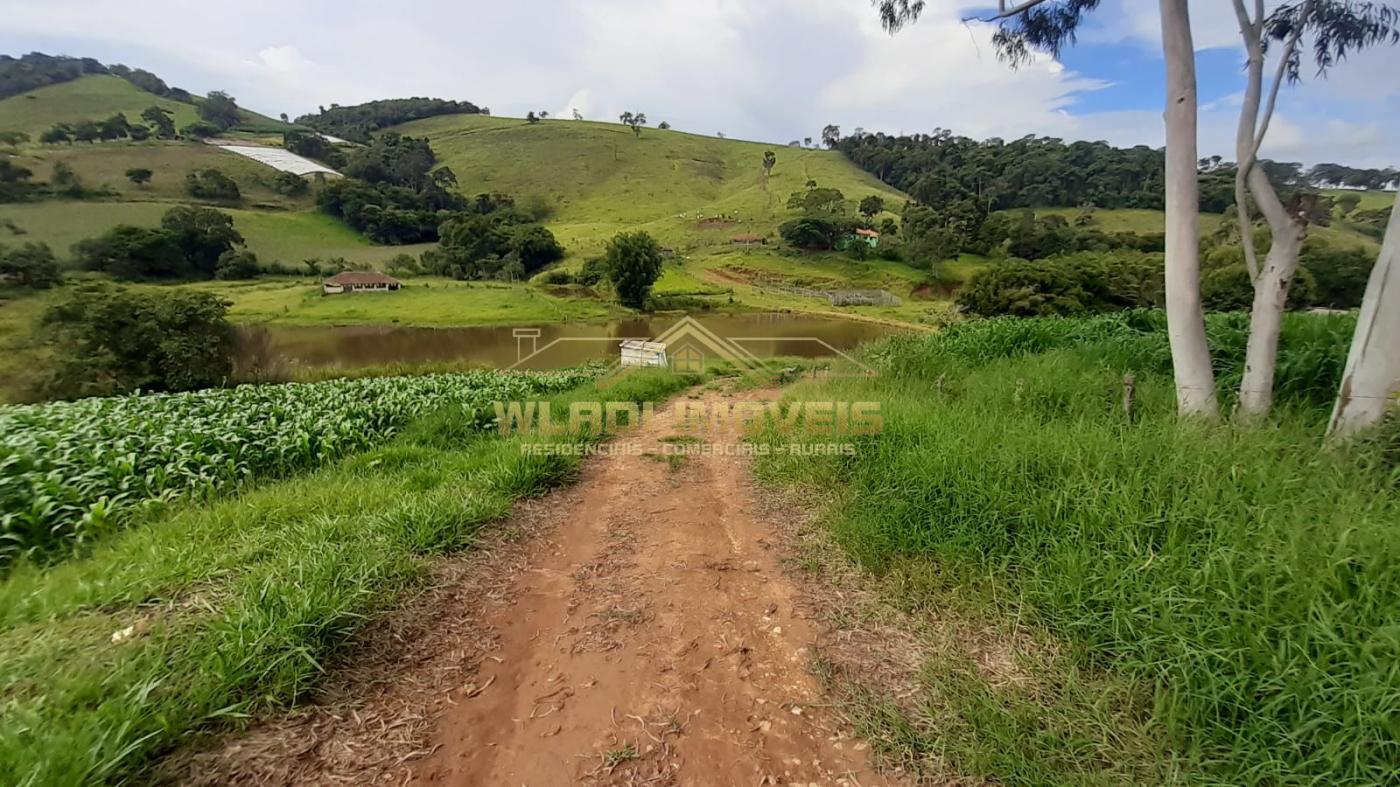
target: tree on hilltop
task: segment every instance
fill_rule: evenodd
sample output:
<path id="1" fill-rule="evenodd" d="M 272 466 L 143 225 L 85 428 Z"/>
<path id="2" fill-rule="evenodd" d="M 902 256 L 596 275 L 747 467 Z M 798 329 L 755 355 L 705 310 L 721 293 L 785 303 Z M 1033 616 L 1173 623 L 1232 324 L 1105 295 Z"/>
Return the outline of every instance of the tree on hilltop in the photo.
<path id="1" fill-rule="evenodd" d="M 766 176 L 771 176 L 771 172 L 776 163 L 776 154 L 771 150 L 764 152 L 762 162 L 763 168 Z"/>
<path id="2" fill-rule="evenodd" d="M 239 114 L 239 109 L 234 98 L 225 92 L 221 91 L 212 91 L 198 106 L 198 114 L 201 119 L 217 127 L 222 131 L 237 125 L 240 119 Z"/>
<path id="3" fill-rule="evenodd" d="M 621 122 L 631 128 L 635 136 L 639 138 L 641 134 L 641 129 L 648 123 L 645 113 L 625 111 L 619 117 Z"/>

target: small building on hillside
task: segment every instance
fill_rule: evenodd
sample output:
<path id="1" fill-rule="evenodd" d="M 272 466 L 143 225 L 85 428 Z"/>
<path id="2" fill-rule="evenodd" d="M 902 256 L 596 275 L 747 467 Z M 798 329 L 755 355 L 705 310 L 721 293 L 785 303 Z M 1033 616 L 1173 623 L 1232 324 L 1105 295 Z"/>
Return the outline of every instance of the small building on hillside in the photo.
<path id="1" fill-rule="evenodd" d="M 402 283 L 393 277 L 377 272 L 348 271 L 337 274 L 323 281 L 323 295 L 368 292 L 382 292 L 395 291 L 401 288 Z"/>
<path id="2" fill-rule="evenodd" d="M 766 239 L 763 235 L 748 233 L 750 234 L 742 234 L 734 236 L 731 240 L 731 245 L 748 247 L 754 245 L 766 245 Z"/>

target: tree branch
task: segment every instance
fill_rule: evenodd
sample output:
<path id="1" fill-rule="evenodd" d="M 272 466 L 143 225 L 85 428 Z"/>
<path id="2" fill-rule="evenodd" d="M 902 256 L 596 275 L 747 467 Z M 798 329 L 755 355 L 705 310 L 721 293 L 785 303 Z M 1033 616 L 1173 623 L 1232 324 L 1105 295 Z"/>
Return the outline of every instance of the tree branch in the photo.
<path id="1" fill-rule="evenodd" d="M 1237 135 L 1237 161 L 1234 189 L 1237 225 L 1245 265 L 1252 282 L 1258 278 L 1259 268 L 1252 232 L 1252 218 L 1248 201 L 1248 179 L 1255 161 L 1255 146 L 1263 68 L 1262 15 L 1257 13 L 1255 19 L 1251 19 L 1243 0 L 1232 0 L 1248 56 L 1247 83 L 1242 102 Z M 1262 0 L 1255 0 L 1257 10 Z"/>
<path id="2" fill-rule="evenodd" d="M 1287 66 L 1298 46 L 1300 39 L 1313 5 L 1313 0 L 1306 0 L 1299 12 L 1299 19 L 1281 53 L 1274 80 L 1254 142 L 1251 158 L 1256 158 L 1273 115 L 1277 97 L 1282 83 L 1286 76 Z"/>
<path id="3" fill-rule="evenodd" d="M 1007 0 L 998 0 L 999 12 L 991 17 L 968 16 L 960 20 L 966 22 L 971 21 L 992 22 L 1017 16 L 1047 1 L 1048 0 L 1026 0 L 1019 4 L 1014 4 L 1008 7 Z"/>

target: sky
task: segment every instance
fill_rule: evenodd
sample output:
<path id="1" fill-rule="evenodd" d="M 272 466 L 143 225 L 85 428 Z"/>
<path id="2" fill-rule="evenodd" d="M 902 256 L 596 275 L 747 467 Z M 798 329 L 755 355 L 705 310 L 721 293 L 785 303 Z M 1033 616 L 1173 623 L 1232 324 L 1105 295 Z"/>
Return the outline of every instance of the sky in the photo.
<path id="1" fill-rule="evenodd" d="M 824 124 L 901 134 L 944 128 L 966 136 L 1014 138 L 1028 134 L 1161 146 L 1162 65 L 1156 0 L 1108 0 L 1058 61 L 1043 56 L 1016 70 L 998 61 L 990 41 L 994 26 L 960 20 L 986 11 L 971 0 L 930 0 L 921 21 L 893 37 L 883 31 L 869 0 L 401 0 L 241 0 L 235 3 L 193 3 L 188 0 L 0 0 L 0 52 L 17 55 L 29 51 L 85 56 L 147 69 L 192 92 L 227 91 L 246 107 L 274 116 L 381 98 L 423 96 L 471 100 L 498 115 L 521 116 L 532 109 L 613 121 L 624 110 L 645 112 L 653 125 L 663 120 L 682 130 L 776 143 L 819 136 Z M 1400 165 L 1400 135 L 1383 133 L 1400 119 L 1400 46 L 1356 54 L 1320 80 L 1308 68 L 1303 85 L 1285 87 L 1263 154 L 1276 160 L 1373 166 Z M 1198 63 L 1201 154 L 1232 158 L 1244 58 L 1229 0 L 1193 0 L 1191 7 Z"/>

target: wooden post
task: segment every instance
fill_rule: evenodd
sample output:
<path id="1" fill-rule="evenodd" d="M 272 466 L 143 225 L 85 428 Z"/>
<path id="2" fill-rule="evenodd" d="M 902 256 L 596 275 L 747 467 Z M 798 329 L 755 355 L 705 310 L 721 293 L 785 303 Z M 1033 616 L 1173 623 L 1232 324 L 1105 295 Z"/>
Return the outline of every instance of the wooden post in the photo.
<path id="1" fill-rule="evenodd" d="M 1133 413 L 1135 390 L 1135 376 L 1131 373 L 1126 373 L 1123 378 L 1123 400 L 1122 404 L 1124 413 L 1128 420 L 1132 419 Z"/>

